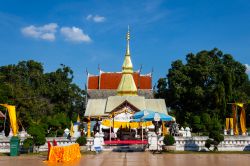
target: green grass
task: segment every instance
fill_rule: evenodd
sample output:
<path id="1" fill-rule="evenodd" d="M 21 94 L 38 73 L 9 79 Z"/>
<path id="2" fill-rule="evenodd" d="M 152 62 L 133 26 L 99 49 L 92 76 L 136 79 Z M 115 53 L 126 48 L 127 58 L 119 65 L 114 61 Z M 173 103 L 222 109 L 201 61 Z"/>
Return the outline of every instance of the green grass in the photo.
<path id="1" fill-rule="evenodd" d="M 9 153 L 0 153 L 0 156 L 9 156 Z"/>
<path id="2" fill-rule="evenodd" d="M 40 156 L 47 156 L 48 152 L 40 152 L 38 153 L 24 153 L 20 155 L 24 156 L 28 156 L 30 155 L 33 156 L 31 155 Z"/>

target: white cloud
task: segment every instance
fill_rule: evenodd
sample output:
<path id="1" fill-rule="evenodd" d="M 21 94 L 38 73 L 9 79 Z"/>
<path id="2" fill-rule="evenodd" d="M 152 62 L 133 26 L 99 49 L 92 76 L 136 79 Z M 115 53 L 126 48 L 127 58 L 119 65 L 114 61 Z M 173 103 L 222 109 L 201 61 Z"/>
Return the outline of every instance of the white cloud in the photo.
<path id="1" fill-rule="evenodd" d="M 247 69 L 246 68 L 246 73 L 250 74 L 250 65 L 249 64 L 245 64 L 245 65 Z"/>
<path id="2" fill-rule="evenodd" d="M 90 13 L 86 18 L 87 20 L 91 20 L 93 17 L 92 13 L 91 15 Z"/>
<path id="3" fill-rule="evenodd" d="M 95 15 L 95 16 L 91 14 L 90 14 L 85 18 L 89 21 L 92 21 L 98 23 L 103 22 L 107 19 L 103 16 Z"/>
<path id="4" fill-rule="evenodd" d="M 83 32 L 83 30 L 79 28 L 72 26 L 74 27 L 62 27 L 60 31 L 61 31 L 61 34 L 67 39 L 65 40 L 76 42 L 90 42 L 91 40 L 89 36 Z"/>
<path id="5" fill-rule="evenodd" d="M 56 30 L 58 26 L 56 23 L 48 23 L 50 24 L 46 24 L 42 26 L 37 27 L 37 26 L 32 25 L 25 27 L 21 29 L 22 34 L 28 37 L 36 38 L 45 40 L 49 41 L 53 41 L 55 40 L 55 36 Z"/>

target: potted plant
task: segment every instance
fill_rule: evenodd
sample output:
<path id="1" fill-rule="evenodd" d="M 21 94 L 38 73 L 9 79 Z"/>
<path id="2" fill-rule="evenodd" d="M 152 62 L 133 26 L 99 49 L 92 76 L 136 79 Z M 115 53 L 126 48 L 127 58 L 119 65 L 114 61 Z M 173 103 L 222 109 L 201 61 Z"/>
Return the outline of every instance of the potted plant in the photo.
<path id="1" fill-rule="evenodd" d="M 168 134 L 169 135 L 165 135 L 163 141 L 164 145 L 163 146 L 163 150 L 170 151 L 174 151 L 176 149 L 174 143 L 175 143 L 175 139 L 172 135 Z"/>
<path id="2" fill-rule="evenodd" d="M 86 146 L 87 140 L 85 136 L 80 136 L 82 137 L 77 138 L 76 143 L 78 143 L 80 147 L 80 150 L 83 151 L 87 151 L 87 147 Z"/>

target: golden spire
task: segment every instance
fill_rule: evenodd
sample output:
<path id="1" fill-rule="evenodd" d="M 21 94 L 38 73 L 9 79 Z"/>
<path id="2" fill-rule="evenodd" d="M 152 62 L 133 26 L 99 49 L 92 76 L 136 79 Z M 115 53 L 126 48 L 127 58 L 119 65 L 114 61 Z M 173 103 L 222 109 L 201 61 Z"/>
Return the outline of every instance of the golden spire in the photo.
<path id="1" fill-rule="evenodd" d="M 130 35 L 129 28 L 128 26 L 128 31 L 126 36 L 127 44 L 125 58 L 122 67 L 122 77 L 117 90 L 118 94 L 118 95 L 123 96 L 137 96 L 137 88 L 134 81 L 133 76 L 133 67 L 130 55 L 130 51 L 129 47 Z"/>
<path id="2" fill-rule="evenodd" d="M 129 25 L 128 27 L 128 31 L 126 37 L 127 42 L 126 55 L 130 55 L 130 51 L 129 44 L 130 38 Z"/>
<path id="3" fill-rule="evenodd" d="M 129 25 L 128 27 L 128 31 L 126 36 L 127 44 L 126 50 L 125 57 L 123 64 L 122 69 L 124 73 L 133 73 L 133 66 L 130 55 L 130 49 L 129 44 L 130 38 Z"/>

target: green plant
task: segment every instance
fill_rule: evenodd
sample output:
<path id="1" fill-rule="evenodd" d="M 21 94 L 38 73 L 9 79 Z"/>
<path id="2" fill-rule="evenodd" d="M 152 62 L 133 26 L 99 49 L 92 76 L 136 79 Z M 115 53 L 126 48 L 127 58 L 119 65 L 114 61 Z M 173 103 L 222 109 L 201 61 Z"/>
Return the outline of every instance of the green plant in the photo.
<path id="1" fill-rule="evenodd" d="M 45 135 L 39 134 L 33 137 L 34 143 L 35 145 L 39 147 L 40 146 L 45 144 L 46 140 Z"/>
<path id="2" fill-rule="evenodd" d="M 27 149 L 33 146 L 34 144 L 33 138 L 29 138 L 31 137 L 27 138 L 23 141 L 23 148 Z"/>
<path id="3" fill-rule="evenodd" d="M 209 139 L 207 139 L 205 143 L 205 147 L 210 150 L 211 145 L 213 144 L 213 140 Z"/>
<path id="4" fill-rule="evenodd" d="M 45 136 L 50 137 L 55 137 L 56 136 L 56 132 L 55 131 L 51 131 Z"/>
<path id="5" fill-rule="evenodd" d="M 85 145 L 87 142 L 86 137 L 84 136 L 80 136 L 82 137 L 77 138 L 76 142 L 81 146 Z"/>
<path id="6" fill-rule="evenodd" d="M 58 129 L 57 132 L 57 137 L 62 137 L 64 133 L 64 130 L 62 129 Z"/>
<path id="7" fill-rule="evenodd" d="M 45 132 L 43 128 L 41 126 L 37 125 L 33 125 L 28 128 L 28 132 L 33 138 L 34 145 L 37 146 L 37 151 L 38 153 L 39 149 L 40 146 L 45 144 L 46 140 L 45 136 Z"/>
<path id="8" fill-rule="evenodd" d="M 175 142 L 175 138 L 171 135 L 165 135 L 163 141 L 164 144 L 167 145 L 173 145 Z"/>
<path id="9" fill-rule="evenodd" d="M 224 136 L 222 135 L 217 131 L 214 131 L 212 132 L 209 133 L 209 138 L 210 139 L 206 140 L 205 147 L 208 148 L 209 151 L 212 144 L 214 147 L 213 151 L 218 151 L 218 147 L 219 143 L 223 141 L 224 140 Z"/>

